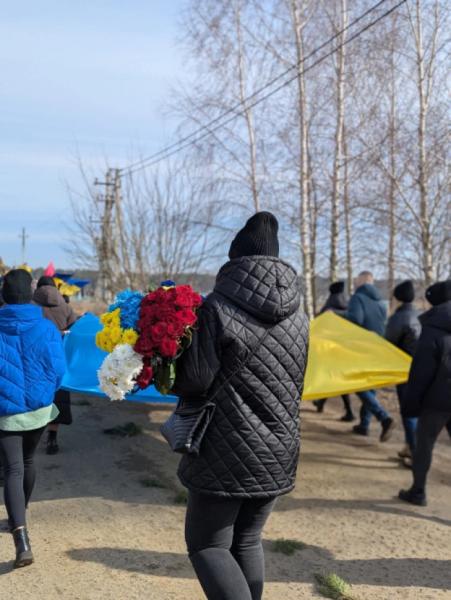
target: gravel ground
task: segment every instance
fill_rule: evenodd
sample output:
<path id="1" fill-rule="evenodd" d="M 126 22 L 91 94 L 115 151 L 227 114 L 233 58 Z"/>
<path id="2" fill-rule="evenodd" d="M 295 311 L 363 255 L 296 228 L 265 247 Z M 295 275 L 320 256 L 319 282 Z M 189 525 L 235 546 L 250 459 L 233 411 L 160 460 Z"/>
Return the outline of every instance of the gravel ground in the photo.
<path id="1" fill-rule="evenodd" d="M 36 561 L 33 566 L 17 571 L 12 570 L 13 546 L 9 533 L 0 533 L 0 600 L 75 600 L 169 599 L 198 600 L 204 598 L 186 557 L 183 536 L 184 505 L 175 503 L 181 488 L 174 475 L 178 458 L 170 453 L 157 431 L 168 410 L 131 403 L 113 404 L 103 400 L 78 396 L 74 398 L 75 425 L 60 430 L 61 453 L 54 457 L 45 456 L 43 446 L 38 451 L 38 481 L 28 519 Z M 349 434 L 350 425 L 338 422 L 340 401 L 330 401 L 324 415 L 317 415 L 307 403 L 303 412 L 303 445 L 297 488 L 291 495 L 281 498 L 264 532 L 267 566 L 266 600 L 296 600 L 316 598 L 313 574 L 335 572 L 351 583 L 353 596 L 360 600 L 429 600 L 451 599 L 451 562 L 450 441 L 444 433 L 437 448 L 430 480 L 428 508 L 418 508 L 400 503 L 395 497 L 400 487 L 409 485 L 411 473 L 400 467 L 395 457 L 402 441 L 400 431 L 389 444 L 377 444 L 378 425 L 374 423 L 371 439 L 358 438 Z M 143 427 L 142 434 L 125 439 L 105 435 L 102 429 L 131 421 Z M 306 545 L 291 556 L 273 552 L 273 541 L 282 538 L 296 539 Z M 396 406 L 387 396 L 386 403 Z"/>

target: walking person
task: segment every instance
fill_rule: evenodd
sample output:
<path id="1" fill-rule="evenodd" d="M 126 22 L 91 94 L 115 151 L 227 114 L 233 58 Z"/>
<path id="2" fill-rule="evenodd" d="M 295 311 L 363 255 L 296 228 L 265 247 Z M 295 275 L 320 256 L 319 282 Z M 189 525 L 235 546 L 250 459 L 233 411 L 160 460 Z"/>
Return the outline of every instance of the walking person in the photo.
<path id="1" fill-rule="evenodd" d="M 350 300 L 346 314 L 346 318 L 358 325 L 381 336 L 385 335 L 385 325 L 387 317 L 387 311 L 380 294 L 374 285 L 374 278 L 372 273 L 368 271 L 363 271 L 358 276 L 355 283 L 356 290 Z M 387 442 L 392 434 L 395 425 L 393 420 L 385 409 L 378 402 L 375 390 L 368 390 L 356 393 L 362 402 L 360 414 L 360 424 L 353 426 L 353 432 L 359 435 L 368 436 L 371 416 L 375 416 L 381 425 L 380 442 Z"/>
<path id="2" fill-rule="evenodd" d="M 331 284 L 329 288 L 329 295 L 319 314 L 329 311 L 329 310 L 340 316 L 345 316 L 347 310 L 348 302 L 344 292 L 345 290 L 345 281 L 338 281 Z M 351 422 L 355 420 L 352 408 L 350 397 L 348 394 L 343 394 L 342 398 L 345 410 L 345 414 L 339 419 L 344 422 Z M 319 413 L 323 412 L 327 399 L 320 399 L 313 402 Z"/>
<path id="3" fill-rule="evenodd" d="M 412 280 L 406 280 L 395 287 L 393 294 L 395 298 L 400 304 L 388 321 L 385 336 L 387 340 L 411 356 L 414 355 L 421 331 L 421 325 L 419 319 L 419 314 L 413 304 L 415 297 L 415 292 Z M 416 439 L 416 431 L 417 419 L 404 415 L 402 398 L 406 388 L 406 384 L 401 384 L 397 386 L 397 392 L 405 438 L 405 446 L 398 454 L 403 463 L 406 467 L 410 468 L 412 464 L 412 456 L 415 449 Z"/>
<path id="4" fill-rule="evenodd" d="M 4 494 L 9 526 L 14 539 L 16 550 L 15 568 L 26 566 L 34 562 L 27 531 L 26 512 L 33 489 L 36 475 L 33 457 L 45 427 L 58 414 L 53 402 L 54 394 L 61 382 L 65 371 L 65 361 L 60 334 L 54 325 L 45 319 L 40 308 L 32 304 L 31 276 L 25 270 L 12 270 L 5 276 L 2 293 L 6 305 L 0 308 L 0 411 L 0 454 L 4 469 Z"/>
<path id="5" fill-rule="evenodd" d="M 44 316 L 55 324 L 63 336 L 77 319 L 77 318 L 72 308 L 58 290 L 52 277 L 42 276 L 38 281 L 36 290 L 33 296 L 33 302 L 39 305 L 43 308 Z M 59 447 L 57 438 L 59 425 L 72 425 L 71 399 L 70 392 L 63 390 L 58 390 L 55 395 L 54 402 L 59 412 L 55 420 L 50 423 L 47 428 L 47 433 L 46 454 L 53 455 L 59 452 Z"/>
<path id="6" fill-rule="evenodd" d="M 214 397 L 215 411 L 202 443 L 199 457 L 184 454 L 178 470 L 179 478 L 189 491 L 186 525 L 186 540 L 190 559 L 207 598 L 211 600 L 261 600 L 264 582 L 264 558 L 261 537 L 263 528 L 279 496 L 294 489 L 300 446 L 299 420 L 300 404 L 307 358 L 308 321 L 302 310 L 297 274 L 290 265 L 279 259 L 278 222 L 271 213 L 262 212 L 254 215 L 237 235 L 231 245 L 228 262 L 219 271 L 213 293 L 208 296 L 199 312 L 199 322 L 190 347 L 177 362 L 176 391 L 184 401 L 202 402 Z"/>
<path id="7" fill-rule="evenodd" d="M 434 446 L 440 433 L 451 422 L 451 279 L 434 284 L 427 289 L 426 298 L 433 307 L 420 317 L 422 330 L 411 367 L 406 391 L 403 395 L 403 408 L 406 415 L 418 418 L 416 446 L 413 458 L 413 483 L 410 489 L 399 491 L 399 498 L 404 501 L 423 506 L 427 505 L 426 488 L 427 475 L 431 465 Z"/>

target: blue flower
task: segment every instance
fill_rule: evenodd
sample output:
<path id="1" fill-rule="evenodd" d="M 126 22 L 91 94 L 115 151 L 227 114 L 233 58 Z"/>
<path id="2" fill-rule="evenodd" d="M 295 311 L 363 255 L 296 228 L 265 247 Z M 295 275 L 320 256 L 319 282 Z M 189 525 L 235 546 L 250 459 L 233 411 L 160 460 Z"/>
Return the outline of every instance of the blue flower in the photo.
<path id="1" fill-rule="evenodd" d="M 120 315 L 121 327 L 124 329 L 132 329 L 136 330 L 139 318 L 141 302 L 144 296 L 142 293 L 127 289 L 117 294 L 115 301 L 109 308 L 109 311 L 113 311 L 117 308 L 121 308 Z"/>

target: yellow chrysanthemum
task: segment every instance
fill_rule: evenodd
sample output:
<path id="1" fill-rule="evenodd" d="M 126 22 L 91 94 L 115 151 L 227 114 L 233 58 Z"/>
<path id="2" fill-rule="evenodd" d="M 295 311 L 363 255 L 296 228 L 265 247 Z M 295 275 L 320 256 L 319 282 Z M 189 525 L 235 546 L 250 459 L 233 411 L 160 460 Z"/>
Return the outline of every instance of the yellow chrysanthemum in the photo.
<path id="1" fill-rule="evenodd" d="M 119 344 L 121 340 L 122 336 L 122 331 L 119 327 L 115 326 L 111 326 L 113 327 L 107 329 L 107 333 L 112 343 L 115 345 Z"/>
<path id="2" fill-rule="evenodd" d="M 106 335 L 104 330 L 100 331 L 96 334 L 96 345 L 101 349 L 108 352 L 109 345 L 109 341 Z"/>
<path id="3" fill-rule="evenodd" d="M 134 346 L 135 345 L 137 341 L 139 336 L 138 336 L 137 332 L 132 329 L 125 329 L 127 330 L 123 330 L 122 337 L 122 343 L 127 344 Z"/>

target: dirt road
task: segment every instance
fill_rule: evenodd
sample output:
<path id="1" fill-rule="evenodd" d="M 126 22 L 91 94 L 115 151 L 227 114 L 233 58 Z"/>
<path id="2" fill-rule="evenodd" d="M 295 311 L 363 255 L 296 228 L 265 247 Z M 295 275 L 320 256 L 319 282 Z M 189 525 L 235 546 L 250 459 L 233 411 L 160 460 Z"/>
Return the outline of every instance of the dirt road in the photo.
<path id="1" fill-rule="evenodd" d="M 131 403 L 113 404 L 102 400 L 76 397 L 75 424 L 61 431 L 62 453 L 48 458 L 41 447 L 38 456 L 39 478 L 28 521 L 37 563 L 26 569 L 12 572 L 13 542 L 6 532 L 0 533 L 0 600 L 130 600 L 199 600 L 203 597 L 185 554 L 183 535 L 184 505 L 174 502 L 181 489 L 175 477 L 177 458 L 168 451 L 158 432 L 159 423 L 167 416 L 167 411 Z M 451 599 L 451 442 L 444 434 L 437 449 L 430 481 L 430 507 L 420 508 L 403 505 L 394 498 L 399 488 L 410 483 L 410 473 L 399 466 L 394 457 L 401 444 L 401 436 L 382 446 L 376 442 L 377 425 L 373 423 L 373 438 L 357 438 L 349 434 L 350 426 L 338 422 L 333 403 L 329 403 L 326 414 L 317 415 L 308 404 L 303 411 L 303 448 L 296 492 L 280 500 L 264 534 L 267 559 L 267 582 L 264 600 L 296 600 L 317 598 L 313 582 L 316 572 L 335 572 L 352 584 L 354 596 L 362 600 L 430 600 Z M 123 438 L 105 435 L 102 430 L 132 421 L 142 427 L 143 432 L 135 437 Z M 303 542 L 306 546 L 290 557 L 273 551 L 273 540 L 288 538 Z"/>

